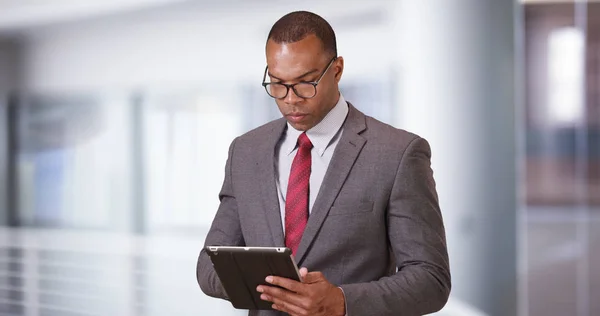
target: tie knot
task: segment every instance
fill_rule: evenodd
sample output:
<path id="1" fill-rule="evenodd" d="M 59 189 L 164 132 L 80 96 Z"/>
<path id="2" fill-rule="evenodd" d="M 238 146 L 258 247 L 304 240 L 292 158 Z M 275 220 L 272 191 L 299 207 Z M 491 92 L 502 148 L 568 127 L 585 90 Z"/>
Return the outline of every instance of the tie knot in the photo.
<path id="1" fill-rule="evenodd" d="M 303 132 L 298 138 L 298 143 L 300 148 L 305 148 L 310 149 L 314 146 L 313 145 L 310 140 L 307 136 L 305 132 Z"/>

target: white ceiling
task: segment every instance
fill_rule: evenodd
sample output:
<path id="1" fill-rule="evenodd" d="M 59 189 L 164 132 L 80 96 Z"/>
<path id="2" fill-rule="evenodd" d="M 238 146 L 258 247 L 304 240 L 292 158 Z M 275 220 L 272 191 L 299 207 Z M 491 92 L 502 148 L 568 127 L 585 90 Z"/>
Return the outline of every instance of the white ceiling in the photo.
<path id="1" fill-rule="evenodd" d="M 600 0 L 520 0 L 519 2 L 526 4 L 542 4 L 561 3 L 573 3 L 578 2 L 582 4 L 584 4 L 587 2 L 599 2 Z"/>
<path id="2" fill-rule="evenodd" d="M 134 11 L 142 9 L 146 9 L 187 2 L 202 2 L 214 4 L 221 1 L 217 0 L 0 0 L 0 32 L 7 32 L 23 29 L 41 27 L 57 23 L 74 21 Z M 578 0 L 515 0 L 526 4 L 547 3 L 571 3 Z M 395 0 L 398 1 L 423 1 L 421 0 Z M 596 2 L 600 0 L 594 0 L 588 2 Z"/>
<path id="3" fill-rule="evenodd" d="M 191 0 L 0 0 L 0 31 L 8 31 L 41 26 L 62 22 L 74 21 L 88 18 L 101 16 L 162 6 L 189 1 Z"/>

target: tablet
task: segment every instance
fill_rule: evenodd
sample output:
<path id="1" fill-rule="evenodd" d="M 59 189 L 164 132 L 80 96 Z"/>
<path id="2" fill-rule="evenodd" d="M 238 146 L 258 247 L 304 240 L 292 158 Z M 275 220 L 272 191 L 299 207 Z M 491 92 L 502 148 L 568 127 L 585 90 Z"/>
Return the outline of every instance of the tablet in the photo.
<path id="1" fill-rule="evenodd" d="M 259 284 L 267 285 L 265 278 L 270 275 L 282 277 L 300 281 L 300 274 L 290 249 L 285 247 L 242 247 L 220 246 L 206 246 L 205 248 L 213 264 L 215 270 L 234 308 L 240 309 L 263 310 L 272 310 L 272 302 L 260 300 L 260 293 L 256 289 Z"/>

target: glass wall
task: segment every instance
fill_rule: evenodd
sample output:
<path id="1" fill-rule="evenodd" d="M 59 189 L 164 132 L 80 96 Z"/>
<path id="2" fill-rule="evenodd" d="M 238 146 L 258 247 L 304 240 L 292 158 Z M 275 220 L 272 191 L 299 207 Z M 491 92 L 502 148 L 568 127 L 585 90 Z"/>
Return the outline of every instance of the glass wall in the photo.
<path id="1" fill-rule="evenodd" d="M 16 175 L 14 186 L 18 193 L 15 197 L 18 225 L 27 226 L 88 228 L 127 230 L 131 220 L 128 215 L 131 208 L 131 165 L 131 113 L 127 96 L 90 94 L 59 94 L 51 95 L 37 94 L 18 98 L 13 108 L 16 120 L 10 120 L 18 134 L 10 136 L 15 140 L 14 156 Z"/>
<path id="2" fill-rule="evenodd" d="M 600 315 L 600 275 L 594 270 L 600 263 L 600 96 L 600 33 L 600 3 L 575 2 L 559 4 L 532 4 L 524 6 L 525 46 L 525 80 L 526 84 L 524 182 L 524 203 L 521 207 L 524 215 L 526 231 L 524 235 L 527 261 L 526 276 L 521 279 L 525 290 L 522 301 L 528 315 Z"/>
<path id="3" fill-rule="evenodd" d="M 0 161 L 4 162 L 0 167 L 0 226 L 8 224 L 8 179 L 9 175 L 8 160 L 8 127 L 7 129 L 8 122 L 7 99 L 6 95 L 0 93 Z"/>
<path id="4" fill-rule="evenodd" d="M 165 315 L 177 311 L 177 315 L 238 315 L 227 302 L 212 299 L 201 294 L 194 278 L 195 260 L 218 206 L 218 195 L 222 182 L 229 144 L 238 135 L 280 116 L 277 107 L 258 82 L 252 85 L 223 89 L 224 85 L 208 85 L 195 88 L 107 94 L 35 93 L 17 96 L 11 108 L 11 128 L 16 146 L 12 152 L 15 174 L 13 186 L 17 188 L 14 200 L 17 231 L 0 231 L 0 314 L 25 315 L 38 312 L 42 315 L 80 315 L 93 309 L 97 315 Z M 392 119 L 392 83 L 383 75 L 380 81 L 356 81 L 343 87 L 343 93 L 359 104 L 364 100 L 375 100 L 364 111 L 388 122 Z"/>
<path id="5" fill-rule="evenodd" d="M 173 232 L 187 228 L 201 228 L 207 231 L 211 223 L 219 204 L 218 197 L 229 146 L 233 139 L 242 133 L 245 122 L 243 107 L 239 94 L 204 87 L 187 92 L 149 93 L 143 97 L 142 115 L 143 127 L 143 159 L 145 186 L 145 211 L 147 215 L 147 228 L 151 231 L 160 231 L 169 230 Z"/>

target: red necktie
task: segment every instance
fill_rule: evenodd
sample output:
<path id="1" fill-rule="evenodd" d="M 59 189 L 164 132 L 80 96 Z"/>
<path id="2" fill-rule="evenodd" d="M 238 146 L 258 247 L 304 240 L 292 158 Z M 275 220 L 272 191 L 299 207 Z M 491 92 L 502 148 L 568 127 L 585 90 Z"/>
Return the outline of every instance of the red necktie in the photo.
<path id="1" fill-rule="evenodd" d="M 309 190 L 309 180 L 311 172 L 311 150 L 313 146 L 305 133 L 302 133 L 298 139 L 299 147 L 292 164 L 288 183 L 285 207 L 285 245 L 292 250 L 294 256 L 295 256 L 308 220 Z"/>

